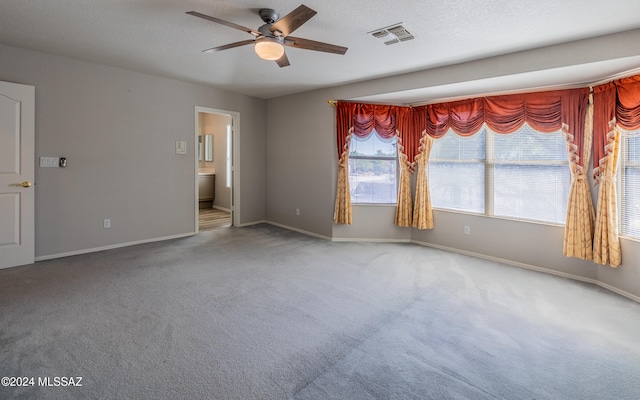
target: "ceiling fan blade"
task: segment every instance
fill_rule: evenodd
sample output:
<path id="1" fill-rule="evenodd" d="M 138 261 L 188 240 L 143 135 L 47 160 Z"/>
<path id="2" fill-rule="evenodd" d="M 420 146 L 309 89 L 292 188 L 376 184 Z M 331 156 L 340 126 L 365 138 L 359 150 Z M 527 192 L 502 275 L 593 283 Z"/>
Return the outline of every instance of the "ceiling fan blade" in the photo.
<path id="1" fill-rule="evenodd" d="M 301 5 L 293 11 L 273 24 L 269 29 L 272 32 L 280 31 L 282 34 L 278 36 L 287 36 L 298 28 L 306 22 L 315 15 L 317 14 L 317 12 L 303 5 Z"/>
<path id="2" fill-rule="evenodd" d="M 257 37 L 261 35 L 260 33 L 255 30 L 227 21 L 214 17 L 207 15 L 194 11 L 187 12 L 187 14 L 194 16 L 227 26 L 236 29 L 246 32 L 253 35 Z"/>
<path id="3" fill-rule="evenodd" d="M 233 43 L 205 50 L 203 50 L 203 52 L 208 53 L 212 53 L 241 46 L 255 43 L 255 41 L 256 40 L 250 39 L 242 41 Z"/>
<path id="4" fill-rule="evenodd" d="M 290 65 L 290 63 L 286 54 L 285 52 L 279 59 L 275 61 L 278 65 L 280 68 L 285 67 Z"/>
<path id="5" fill-rule="evenodd" d="M 315 41 L 307 39 L 299 38 L 289 36 L 286 37 L 284 42 L 285 46 L 310 50 L 319 51 L 343 55 L 349 49 L 346 47 L 339 46 L 322 42 Z"/>

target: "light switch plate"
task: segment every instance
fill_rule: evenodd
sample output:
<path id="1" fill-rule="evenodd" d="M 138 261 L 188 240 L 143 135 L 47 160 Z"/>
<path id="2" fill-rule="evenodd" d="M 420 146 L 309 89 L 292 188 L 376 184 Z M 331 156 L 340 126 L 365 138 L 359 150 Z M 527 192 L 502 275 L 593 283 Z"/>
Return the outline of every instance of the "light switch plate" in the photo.
<path id="1" fill-rule="evenodd" d="M 187 142 L 185 141 L 176 141 L 176 154 L 180 154 L 182 155 L 187 154 Z"/>
<path id="2" fill-rule="evenodd" d="M 59 166 L 59 158 L 57 157 L 40 157 L 40 167 L 49 167 L 58 168 Z"/>

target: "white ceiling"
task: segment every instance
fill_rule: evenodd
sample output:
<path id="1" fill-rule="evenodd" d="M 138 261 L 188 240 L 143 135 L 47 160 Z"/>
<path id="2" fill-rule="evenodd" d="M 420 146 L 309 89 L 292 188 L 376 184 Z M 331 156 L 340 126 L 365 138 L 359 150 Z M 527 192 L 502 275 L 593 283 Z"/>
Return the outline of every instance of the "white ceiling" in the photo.
<path id="1" fill-rule="evenodd" d="M 338 0 L 305 0 L 304 4 L 319 13 L 296 31 L 294 36 L 345 46 L 350 48 L 344 56 L 291 48 L 286 48 L 291 67 L 279 68 L 274 62 L 258 59 L 250 45 L 211 54 L 201 53 L 204 49 L 252 38 L 249 34 L 185 14 L 193 10 L 255 29 L 263 23 L 256 12 L 260 8 L 275 8 L 284 16 L 301 4 L 299 0 L 36 0 L 0 0 L 0 44 L 62 55 L 137 71 L 216 87 L 264 99 L 310 90 L 432 68 L 617 32 L 640 28 L 640 0 L 539 0 L 531 1 L 509 0 L 465 0 L 447 1 L 385 0 L 350 1 Z M 387 46 L 366 33 L 401 22 L 415 40 Z M 639 64 L 637 58 L 622 65 L 603 64 L 602 75 Z M 413 92 L 392 96 L 395 102 L 409 102 L 423 93 Z M 441 96 L 451 95 L 435 91 Z"/>

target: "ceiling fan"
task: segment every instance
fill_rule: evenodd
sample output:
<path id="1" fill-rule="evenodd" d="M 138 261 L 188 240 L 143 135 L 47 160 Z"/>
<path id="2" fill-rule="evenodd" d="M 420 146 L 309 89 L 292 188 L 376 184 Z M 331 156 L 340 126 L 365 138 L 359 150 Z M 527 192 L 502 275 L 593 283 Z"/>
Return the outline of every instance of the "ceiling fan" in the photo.
<path id="1" fill-rule="evenodd" d="M 254 48 L 259 57 L 266 60 L 273 60 L 282 68 L 290 65 L 289 61 L 285 52 L 284 46 L 343 55 L 348 51 L 346 47 L 295 37 L 288 36 L 315 15 L 317 12 L 303 5 L 302 5 L 281 19 L 277 10 L 264 8 L 259 10 L 259 16 L 266 23 L 256 30 L 194 11 L 186 12 L 188 14 L 246 32 L 254 36 L 255 38 L 207 49 L 202 52 L 211 53 L 246 45 L 254 44 Z"/>

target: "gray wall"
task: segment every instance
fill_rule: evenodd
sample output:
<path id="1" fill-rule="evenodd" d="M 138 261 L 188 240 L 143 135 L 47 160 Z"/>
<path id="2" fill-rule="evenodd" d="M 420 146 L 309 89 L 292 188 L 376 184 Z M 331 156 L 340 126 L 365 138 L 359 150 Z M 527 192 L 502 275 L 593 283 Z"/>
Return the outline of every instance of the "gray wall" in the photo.
<path id="1" fill-rule="evenodd" d="M 67 156 L 68 168 L 36 168 L 36 258 L 42 258 L 127 243 L 192 233 L 195 225 L 195 105 L 238 112 L 241 116 L 240 148 L 241 152 L 241 224 L 265 220 L 265 101 L 204 86 L 200 86 L 57 56 L 0 46 L 0 80 L 36 86 L 36 156 Z M 175 140 L 187 140 L 188 155 L 175 155 Z M 105 218 L 111 218 L 112 228 L 103 230 L 102 223 Z"/>
<path id="2" fill-rule="evenodd" d="M 334 112 L 325 101 L 330 98 L 316 92 L 311 92 L 267 101 L 267 220 L 305 231 L 328 237 L 332 237 L 333 199 L 329 194 L 335 192 L 335 163 L 332 156 L 335 151 L 335 135 L 331 133 L 334 122 Z M 300 215 L 296 216 L 296 209 L 300 209 Z"/>
<path id="3" fill-rule="evenodd" d="M 511 75 L 532 71 L 631 57 L 640 55 L 640 29 L 624 33 L 543 48 L 447 67 L 384 78 L 268 100 L 267 107 L 267 217 L 270 222 L 338 240 L 371 240 L 412 241 L 539 268 L 593 282 L 640 297 L 640 242 L 622 239 L 623 264 L 618 270 L 562 255 L 563 227 L 541 224 L 533 224 L 475 215 L 440 211 L 435 211 L 436 229 L 423 231 L 392 226 L 394 207 L 374 206 L 353 206 L 353 226 L 332 225 L 338 157 L 336 147 L 334 110 L 327 105 L 327 99 L 342 100 L 390 92 Z M 471 235 L 463 235 L 463 225 L 471 225 Z M 297 218 L 294 213 L 295 207 L 304 211 Z M 314 210 L 310 216 L 305 210 Z"/>

